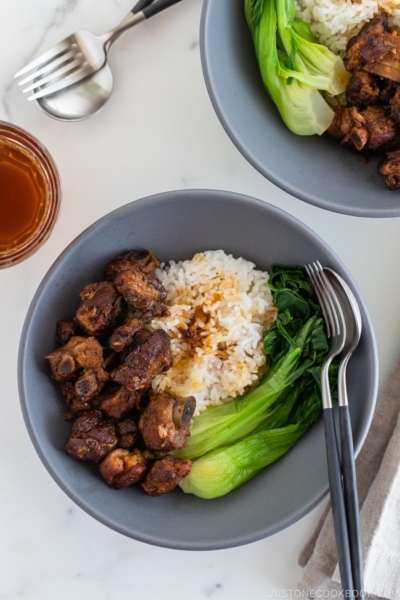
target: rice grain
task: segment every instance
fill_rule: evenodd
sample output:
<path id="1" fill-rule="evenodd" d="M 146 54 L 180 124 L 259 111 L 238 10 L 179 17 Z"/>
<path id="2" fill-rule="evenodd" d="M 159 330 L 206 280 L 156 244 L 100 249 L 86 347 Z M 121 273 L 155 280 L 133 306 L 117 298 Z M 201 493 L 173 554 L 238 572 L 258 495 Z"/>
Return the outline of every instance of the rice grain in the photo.
<path id="1" fill-rule="evenodd" d="M 358 33 L 363 25 L 368 22 L 376 15 L 383 11 L 387 12 L 389 16 L 389 25 L 400 28 L 400 0 L 360 0 L 356 2 L 349 0 L 296 0 L 297 18 L 306 21 L 310 26 L 317 41 L 331 49 L 335 53 L 344 56 L 347 43 L 349 39 Z"/>
<path id="2" fill-rule="evenodd" d="M 170 370 L 153 381 L 153 389 L 169 391 L 182 396 L 194 395 L 197 402 L 196 414 L 211 404 L 218 404 L 227 399 L 243 394 L 248 388 L 257 384 L 265 368 L 265 356 L 262 333 L 272 324 L 277 312 L 273 304 L 270 291 L 266 284 L 269 274 L 256 269 L 254 264 L 242 258 L 237 259 L 221 250 L 198 253 L 191 260 L 177 263 L 173 261 L 156 272 L 157 277 L 161 280 L 167 292 L 166 304 L 169 308 L 170 316 L 151 320 L 152 330 L 162 328 L 170 335 L 174 363 Z"/>

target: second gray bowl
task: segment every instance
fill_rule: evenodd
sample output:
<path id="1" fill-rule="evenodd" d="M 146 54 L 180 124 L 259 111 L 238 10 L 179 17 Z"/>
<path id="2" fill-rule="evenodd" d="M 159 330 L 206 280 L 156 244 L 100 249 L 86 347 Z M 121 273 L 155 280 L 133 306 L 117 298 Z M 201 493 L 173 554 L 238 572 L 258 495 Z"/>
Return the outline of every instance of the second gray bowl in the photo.
<path id="1" fill-rule="evenodd" d="M 204 0 L 200 38 L 203 70 L 208 90 L 215 110 L 228 135 L 247 160 L 267 178 L 281 188 L 302 200 L 331 211 L 365 217 L 391 217 L 400 216 L 400 191 L 390 192 L 376 171 L 377 159 L 372 160 L 365 166 L 358 157 L 340 147 L 338 142 L 328 135 L 307 137 L 295 135 L 286 128 L 278 112 L 263 86 L 249 30 L 244 17 L 244 0 Z"/>

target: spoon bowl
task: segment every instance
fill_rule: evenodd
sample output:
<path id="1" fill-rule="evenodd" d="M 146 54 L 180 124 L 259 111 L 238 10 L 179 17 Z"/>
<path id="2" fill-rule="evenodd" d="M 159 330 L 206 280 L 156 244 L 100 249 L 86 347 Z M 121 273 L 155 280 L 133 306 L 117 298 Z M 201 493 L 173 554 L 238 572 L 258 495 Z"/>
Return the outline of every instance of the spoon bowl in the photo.
<path id="1" fill-rule="evenodd" d="M 340 302 L 344 314 L 344 318 L 346 325 L 346 335 L 343 352 L 347 363 L 358 344 L 360 340 L 362 331 L 362 320 L 359 305 L 351 289 L 341 276 L 331 269 L 325 267 L 324 270 L 335 290 Z"/>
<path id="2" fill-rule="evenodd" d="M 113 90 L 113 77 L 111 69 L 107 62 L 103 67 L 83 80 L 69 87 L 49 95 L 37 99 L 37 103 L 44 112 L 55 119 L 63 121 L 80 121 L 86 119 L 99 112 L 110 97 Z"/>

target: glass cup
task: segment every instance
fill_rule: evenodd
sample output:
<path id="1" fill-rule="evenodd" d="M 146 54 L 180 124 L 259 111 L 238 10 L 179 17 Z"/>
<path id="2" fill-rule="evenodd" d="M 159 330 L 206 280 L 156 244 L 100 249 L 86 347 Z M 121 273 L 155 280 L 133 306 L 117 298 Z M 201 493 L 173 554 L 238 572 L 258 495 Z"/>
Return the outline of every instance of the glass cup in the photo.
<path id="1" fill-rule="evenodd" d="M 35 163 L 35 168 L 43 178 L 45 193 L 45 207 L 37 226 L 22 242 L 0 250 L 0 269 L 12 266 L 26 259 L 39 249 L 49 237 L 56 223 L 59 214 L 62 194 L 60 177 L 53 159 L 45 147 L 34 137 L 25 130 L 10 123 L 0 121 L 0 144 L 23 153 L 29 157 Z M 6 201 L 1 191 L 2 182 L 0 180 L 0 202 Z"/>

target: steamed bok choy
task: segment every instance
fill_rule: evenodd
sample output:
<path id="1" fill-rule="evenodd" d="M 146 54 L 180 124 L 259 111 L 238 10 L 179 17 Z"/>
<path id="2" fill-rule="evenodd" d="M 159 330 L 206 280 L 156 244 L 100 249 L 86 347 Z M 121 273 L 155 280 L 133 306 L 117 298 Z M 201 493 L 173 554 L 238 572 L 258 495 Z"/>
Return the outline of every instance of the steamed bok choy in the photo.
<path id="1" fill-rule="evenodd" d="M 318 416 L 320 408 L 320 402 L 314 390 L 304 401 L 299 408 L 296 422 L 272 429 L 263 429 L 246 437 L 242 440 L 230 446 L 224 446 L 208 453 L 194 462 L 188 477 L 182 480 L 180 486 L 185 492 L 194 494 L 203 498 L 209 499 L 224 495 L 249 480 L 265 467 L 283 456 L 296 443 Z"/>
<path id="2" fill-rule="evenodd" d="M 320 374 L 323 360 L 328 348 L 318 304 L 311 284 L 302 268 L 273 265 L 270 272 L 269 286 L 279 313 L 274 323 L 264 335 L 267 371 L 259 386 L 240 398 L 207 409 L 194 419 L 187 447 L 173 453 L 177 457 L 194 459 L 190 474 L 179 484 L 184 491 L 205 498 L 212 498 L 224 495 L 257 474 L 260 470 L 286 453 L 298 440 L 316 419 L 321 408 Z"/>
<path id="3" fill-rule="evenodd" d="M 295 18 L 295 0 L 245 0 L 245 14 L 252 36 L 263 82 L 280 113 L 283 120 L 289 129 L 299 135 L 322 134 L 331 124 L 334 113 L 319 91 L 325 91 L 333 97 L 345 91 L 346 85 L 351 75 L 346 71 L 342 59 L 334 54 L 325 46 L 315 43 L 311 30 L 308 24 Z"/>

